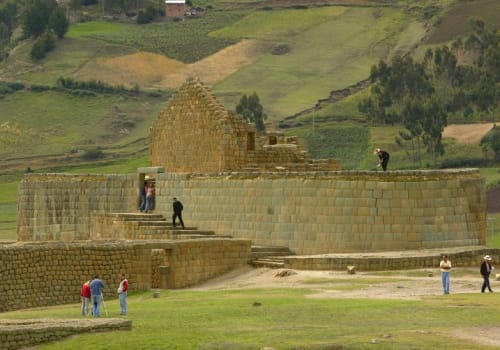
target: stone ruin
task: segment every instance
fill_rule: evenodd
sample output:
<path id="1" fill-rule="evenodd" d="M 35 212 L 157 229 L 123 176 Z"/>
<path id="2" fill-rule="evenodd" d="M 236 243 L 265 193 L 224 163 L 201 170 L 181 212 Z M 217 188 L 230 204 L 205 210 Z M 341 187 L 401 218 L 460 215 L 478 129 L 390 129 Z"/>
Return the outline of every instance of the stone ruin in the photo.
<path id="1" fill-rule="evenodd" d="M 151 129 L 151 167 L 140 168 L 136 174 L 26 174 L 19 186 L 17 242 L 0 246 L 0 312 L 24 308 L 78 302 L 81 283 L 97 272 L 111 287 L 119 282 L 118 272 L 126 272 L 132 290 L 149 290 L 153 288 L 180 288 L 191 286 L 247 264 L 252 260 L 251 245 L 287 247 L 298 258 L 289 260 L 294 268 L 343 269 L 348 265 L 357 265 L 359 254 L 426 249 L 449 249 L 484 245 L 486 238 L 485 180 L 476 168 L 435 171 L 341 171 L 339 162 L 332 160 L 315 161 L 310 159 L 297 142 L 278 133 L 260 137 L 253 127 L 223 107 L 203 84 L 193 79 L 181 87 L 155 121 Z M 157 186 L 155 214 L 142 214 L 137 211 L 138 193 L 146 175 L 153 177 Z M 184 217 L 188 230 L 174 230 L 170 225 L 172 197 L 179 197 L 185 206 Z M 373 266 L 391 268 L 392 264 L 373 262 Z M 48 288 L 48 280 L 59 288 Z M 330 257 L 341 253 L 342 260 Z"/>
<path id="2" fill-rule="evenodd" d="M 289 171 L 327 171 L 340 170 L 340 162 L 333 159 L 311 159 L 306 151 L 299 145 L 296 137 L 286 137 L 280 132 L 274 131 L 259 136 L 254 125 L 247 122 L 240 116 L 224 108 L 206 86 L 197 80 L 190 80 L 184 84 L 172 98 L 153 123 L 150 132 L 150 160 L 152 166 L 163 167 L 166 173 L 208 173 L 288 170 Z"/>

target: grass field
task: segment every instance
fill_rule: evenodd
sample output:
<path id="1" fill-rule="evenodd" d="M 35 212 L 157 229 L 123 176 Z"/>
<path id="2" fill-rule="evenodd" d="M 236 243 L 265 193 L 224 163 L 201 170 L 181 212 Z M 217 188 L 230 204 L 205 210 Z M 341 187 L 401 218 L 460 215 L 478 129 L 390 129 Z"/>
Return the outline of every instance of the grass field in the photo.
<path id="1" fill-rule="evenodd" d="M 2 122 L 7 122 L 19 132 L 12 142 L 3 143 L 0 155 L 4 157 L 12 157 L 15 153 L 17 157 L 59 153 L 68 153 L 75 149 L 99 146 L 106 147 L 124 145 L 146 136 L 152 121 L 162 107 L 167 101 L 167 97 L 150 98 L 116 95 L 98 95 L 94 97 L 83 97 L 56 91 L 34 92 L 24 91 L 9 95 L 1 101 L 3 118 Z M 22 111 L 17 107 L 24 105 Z"/>
<path id="2" fill-rule="evenodd" d="M 411 20 L 403 12 L 395 9 L 350 8 L 346 10 L 328 10 L 314 9 L 281 11 L 273 16 L 279 16 L 281 26 L 267 25 L 261 30 L 261 23 L 274 14 L 265 11 L 257 12 L 216 34 L 221 35 L 227 32 L 233 35 L 250 35 L 254 32 L 256 37 L 267 37 L 277 44 L 284 44 L 290 46 L 290 52 L 285 55 L 266 54 L 254 64 L 244 68 L 215 86 L 214 90 L 228 106 L 236 105 L 240 93 L 252 94 L 255 90 L 259 96 L 271 121 L 282 118 L 313 106 L 319 98 L 327 97 L 332 90 L 341 88 L 367 78 L 372 65 L 389 54 L 398 41 L 398 35 L 406 29 Z M 287 31 L 283 28 L 297 20 L 297 14 L 302 14 L 307 20 L 302 31 Z M 310 26 L 314 19 L 317 25 Z"/>
<path id="3" fill-rule="evenodd" d="M 224 291 L 161 291 L 161 298 L 152 298 L 152 293 L 134 293 L 128 298 L 129 310 L 127 317 L 133 321 L 132 331 L 80 335 L 58 342 L 36 347 L 41 350 L 78 350 L 84 345 L 95 350 L 134 349 L 165 349 L 244 350 L 270 348 L 283 350 L 368 349 L 453 349 L 458 350 L 491 349 L 496 347 L 474 343 L 454 336 L 452 331 L 469 327 L 490 327 L 500 322 L 500 300 L 493 295 L 463 294 L 430 297 L 418 301 L 363 299 L 344 299 L 309 297 L 318 286 L 318 281 L 311 281 L 311 289 L 255 289 Z M 1 314 L 0 318 L 79 318 L 79 304 L 5 313 Z M 111 317 L 119 317 L 119 307 L 116 299 L 107 298 L 106 303 Z M 365 282 L 353 279 L 351 288 L 369 288 L 370 278 Z M 332 286 L 329 291 L 334 292 L 336 287 Z M 261 306 L 253 306 L 256 301 Z"/>

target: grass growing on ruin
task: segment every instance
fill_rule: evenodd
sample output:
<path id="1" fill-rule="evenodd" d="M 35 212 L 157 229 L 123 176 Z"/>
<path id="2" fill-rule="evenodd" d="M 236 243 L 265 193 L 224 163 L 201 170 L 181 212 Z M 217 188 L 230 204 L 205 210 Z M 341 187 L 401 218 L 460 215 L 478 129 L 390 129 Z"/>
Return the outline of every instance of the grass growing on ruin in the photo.
<path id="1" fill-rule="evenodd" d="M 313 298 L 306 297 L 313 291 L 296 289 L 251 289 L 246 290 L 194 292 L 190 291 L 162 291 L 160 298 L 154 299 L 150 293 L 137 293 L 129 297 L 129 319 L 133 321 L 132 331 L 81 335 L 60 342 L 36 347 L 42 350 L 77 350 L 86 347 L 98 350 L 139 349 L 259 349 L 266 346 L 278 349 L 317 349 L 321 346 L 344 346 L 350 349 L 365 349 L 375 347 L 379 349 L 487 349 L 488 347 L 452 337 L 452 331 L 459 327 L 476 327 L 496 325 L 500 322 L 500 300 L 493 295 L 465 294 L 434 297 L 419 301 Z M 79 318 L 79 304 L 22 311 L 1 314 L 0 318 Z M 119 317 L 119 307 L 116 299 L 106 298 L 107 307 L 111 317 Z"/>

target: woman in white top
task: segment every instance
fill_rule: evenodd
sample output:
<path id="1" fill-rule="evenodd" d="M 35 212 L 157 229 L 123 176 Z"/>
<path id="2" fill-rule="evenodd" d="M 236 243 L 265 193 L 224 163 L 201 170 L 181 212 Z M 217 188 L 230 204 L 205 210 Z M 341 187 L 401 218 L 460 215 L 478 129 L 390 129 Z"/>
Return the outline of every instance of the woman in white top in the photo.
<path id="1" fill-rule="evenodd" d="M 450 274 L 451 266 L 452 268 L 451 262 L 446 255 L 443 255 L 440 264 L 441 273 L 443 288 L 444 294 L 449 294 L 450 284 Z"/>

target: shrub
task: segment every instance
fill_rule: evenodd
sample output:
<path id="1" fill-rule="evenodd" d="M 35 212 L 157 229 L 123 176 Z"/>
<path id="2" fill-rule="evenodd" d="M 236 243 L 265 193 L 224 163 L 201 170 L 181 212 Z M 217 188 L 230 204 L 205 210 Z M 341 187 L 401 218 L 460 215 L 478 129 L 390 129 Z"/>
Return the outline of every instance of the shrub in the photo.
<path id="1" fill-rule="evenodd" d="M 291 49 L 289 45 L 285 44 L 280 44 L 275 46 L 274 46 L 271 51 L 271 54 L 276 55 L 282 55 L 287 54 L 291 52 Z"/>
<path id="2" fill-rule="evenodd" d="M 95 160 L 100 159 L 104 157 L 104 153 L 102 151 L 99 147 L 95 147 L 95 148 L 88 149 L 84 151 L 83 155 L 80 157 L 84 160 Z"/>

